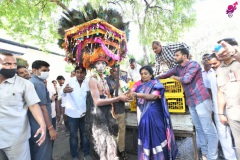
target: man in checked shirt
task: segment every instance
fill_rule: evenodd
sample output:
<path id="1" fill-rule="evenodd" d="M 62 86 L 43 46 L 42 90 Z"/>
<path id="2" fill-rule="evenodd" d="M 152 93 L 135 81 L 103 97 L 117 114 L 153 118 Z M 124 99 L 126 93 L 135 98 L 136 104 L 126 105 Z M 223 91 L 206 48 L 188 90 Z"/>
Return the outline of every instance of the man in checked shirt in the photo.
<path id="1" fill-rule="evenodd" d="M 199 139 L 199 143 L 203 156 L 203 160 L 216 160 L 218 156 L 217 152 L 218 138 L 217 132 L 212 120 L 212 101 L 209 93 L 206 87 L 204 86 L 203 81 L 201 69 L 200 64 L 195 61 L 189 61 L 189 51 L 185 48 L 176 50 L 174 57 L 174 61 L 178 64 L 167 72 L 161 75 L 155 77 L 161 79 L 170 77 L 181 82 L 183 86 L 185 92 L 187 105 L 189 106 L 189 109 L 192 119 L 194 125 L 198 134 Z"/>
<path id="2" fill-rule="evenodd" d="M 160 42 L 158 41 L 153 41 L 152 44 L 152 48 L 155 54 L 155 71 L 154 75 L 158 75 L 160 74 L 162 69 L 160 69 L 161 66 L 165 64 L 165 65 L 168 69 L 168 70 L 173 68 L 177 64 L 174 61 L 174 55 L 176 51 L 176 50 L 184 48 L 189 49 L 189 47 L 184 43 L 176 43 L 170 44 L 166 46 L 162 46 Z"/>

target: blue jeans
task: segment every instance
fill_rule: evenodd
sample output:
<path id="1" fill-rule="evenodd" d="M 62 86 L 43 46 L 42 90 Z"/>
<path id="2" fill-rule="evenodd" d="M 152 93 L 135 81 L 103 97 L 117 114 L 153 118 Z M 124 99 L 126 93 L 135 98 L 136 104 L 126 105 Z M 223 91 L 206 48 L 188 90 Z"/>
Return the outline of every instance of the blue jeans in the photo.
<path id="1" fill-rule="evenodd" d="M 68 116 L 68 120 L 70 132 L 69 142 L 70 144 L 70 150 L 72 157 L 73 158 L 77 158 L 79 157 L 78 146 L 78 135 L 77 137 L 78 130 L 79 128 L 81 143 L 81 147 L 82 145 L 83 149 L 84 156 L 89 155 L 89 151 L 90 149 L 87 137 L 86 138 L 85 125 L 85 116 L 81 118 L 72 118 Z"/>
<path id="2" fill-rule="evenodd" d="M 202 150 L 202 154 L 207 155 L 207 159 L 210 160 L 216 160 L 218 156 L 218 136 L 216 128 L 212 120 L 212 101 L 209 99 L 208 99 L 197 105 L 189 107 L 190 115 L 191 113 L 192 120 L 197 132 L 201 149 Z"/>

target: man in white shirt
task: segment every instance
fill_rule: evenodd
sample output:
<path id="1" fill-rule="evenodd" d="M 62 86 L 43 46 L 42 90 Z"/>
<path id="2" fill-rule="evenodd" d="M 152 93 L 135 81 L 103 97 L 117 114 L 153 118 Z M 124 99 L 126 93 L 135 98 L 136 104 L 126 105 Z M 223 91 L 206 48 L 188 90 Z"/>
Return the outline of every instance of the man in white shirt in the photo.
<path id="1" fill-rule="evenodd" d="M 78 149 L 78 138 L 77 134 L 79 129 L 81 141 L 81 145 L 83 148 L 84 158 L 87 159 L 92 159 L 89 155 L 89 151 L 90 149 L 88 140 L 86 136 L 85 127 L 85 123 L 86 103 L 87 91 L 89 91 L 89 83 L 88 79 L 85 78 L 86 74 L 86 69 L 82 69 L 77 66 L 75 69 L 76 75 L 76 77 L 74 77 L 68 80 L 67 81 L 63 86 L 61 91 L 60 92 L 62 96 L 64 99 L 65 113 L 62 113 L 67 115 L 68 122 L 70 131 L 70 135 L 69 139 L 70 143 L 70 150 L 73 160 L 78 160 L 79 156 Z"/>
<path id="2" fill-rule="evenodd" d="M 140 73 L 139 73 L 141 66 L 136 63 L 134 58 L 131 58 L 129 61 L 130 65 L 127 70 L 128 76 L 128 81 L 137 81 L 141 79 Z"/>
<path id="3" fill-rule="evenodd" d="M 214 118 L 215 123 L 218 133 L 220 142 L 223 152 L 225 159 L 237 160 L 236 156 L 235 152 L 233 148 L 231 133 L 230 127 L 222 124 L 220 121 L 218 114 L 218 108 L 217 95 L 217 91 L 216 72 L 217 68 L 221 65 L 221 61 L 218 60 L 215 54 L 215 52 L 208 57 L 208 61 L 212 68 L 213 69 L 212 73 L 208 75 L 208 77 L 210 84 L 210 88 L 211 88 L 214 110 L 213 108 Z"/>
<path id="4" fill-rule="evenodd" d="M 66 136 L 70 135 L 68 134 L 69 130 L 69 127 L 67 119 L 67 116 L 64 114 L 63 114 L 65 110 L 64 102 L 64 98 L 61 96 L 62 95 L 58 93 L 58 105 L 61 117 L 59 121 L 58 120 L 58 125 L 59 129 L 62 123 L 63 120 L 64 122 L 65 127 L 65 131 L 66 133 L 67 131 Z M 65 82 L 65 78 L 61 75 L 60 75 L 55 79 L 58 81 L 59 87 L 59 91 L 63 89 L 63 86 Z M 75 74 L 75 71 L 71 71 L 74 72 Z"/>
<path id="5" fill-rule="evenodd" d="M 203 67 L 202 72 L 203 82 L 205 86 L 208 90 L 211 96 L 212 96 L 210 84 L 208 77 L 209 74 L 212 74 L 213 70 L 211 67 L 211 66 L 208 62 L 208 56 L 211 55 L 207 53 L 202 56 L 202 61 Z"/>

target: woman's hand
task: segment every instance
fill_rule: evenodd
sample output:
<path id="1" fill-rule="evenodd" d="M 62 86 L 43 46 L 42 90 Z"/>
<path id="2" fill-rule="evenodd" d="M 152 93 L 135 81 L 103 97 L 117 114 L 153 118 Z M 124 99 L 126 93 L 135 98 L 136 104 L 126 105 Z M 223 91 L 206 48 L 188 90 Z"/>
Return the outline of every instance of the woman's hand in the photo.
<path id="1" fill-rule="evenodd" d="M 129 101 L 133 101 L 135 98 L 136 96 L 137 98 L 137 93 L 135 92 L 129 91 L 131 92 L 127 93 L 127 96 Z"/>

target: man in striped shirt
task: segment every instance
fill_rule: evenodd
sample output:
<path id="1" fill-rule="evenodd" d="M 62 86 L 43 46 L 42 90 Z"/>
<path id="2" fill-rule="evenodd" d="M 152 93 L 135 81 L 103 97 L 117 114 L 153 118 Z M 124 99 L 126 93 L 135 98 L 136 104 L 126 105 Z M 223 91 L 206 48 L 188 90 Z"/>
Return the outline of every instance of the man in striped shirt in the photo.
<path id="1" fill-rule="evenodd" d="M 180 42 L 167 45 L 168 46 L 162 46 L 160 42 L 158 41 L 153 41 L 152 44 L 152 48 L 155 54 L 155 73 L 153 74 L 158 75 L 159 75 L 161 71 L 160 68 L 162 64 L 164 64 L 169 68 L 167 69 L 172 69 L 177 64 L 174 61 L 174 55 L 176 51 L 176 50 L 184 48 L 189 49 L 189 47 L 184 43 L 180 43 Z"/>
<path id="2" fill-rule="evenodd" d="M 183 86 L 185 92 L 187 104 L 189 106 L 189 110 L 192 118 L 193 123 L 195 127 L 199 137 L 199 141 L 201 149 L 203 155 L 203 159 L 214 160 L 218 157 L 217 151 L 218 141 L 218 137 L 216 129 L 213 123 L 211 115 L 212 115 L 212 103 L 210 95 L 206 87 L 204 86 L 203 81 L 201 69 L 200 65 L 196 61 L 188 61 L 189 53 L 188 49 L 184 48 L 176 51 L 174 58 L 175 62 L 179 64 L 161 76 L 157 76 L 157 78 L 168 78 L 170 77 L 181 82 Z"/>

